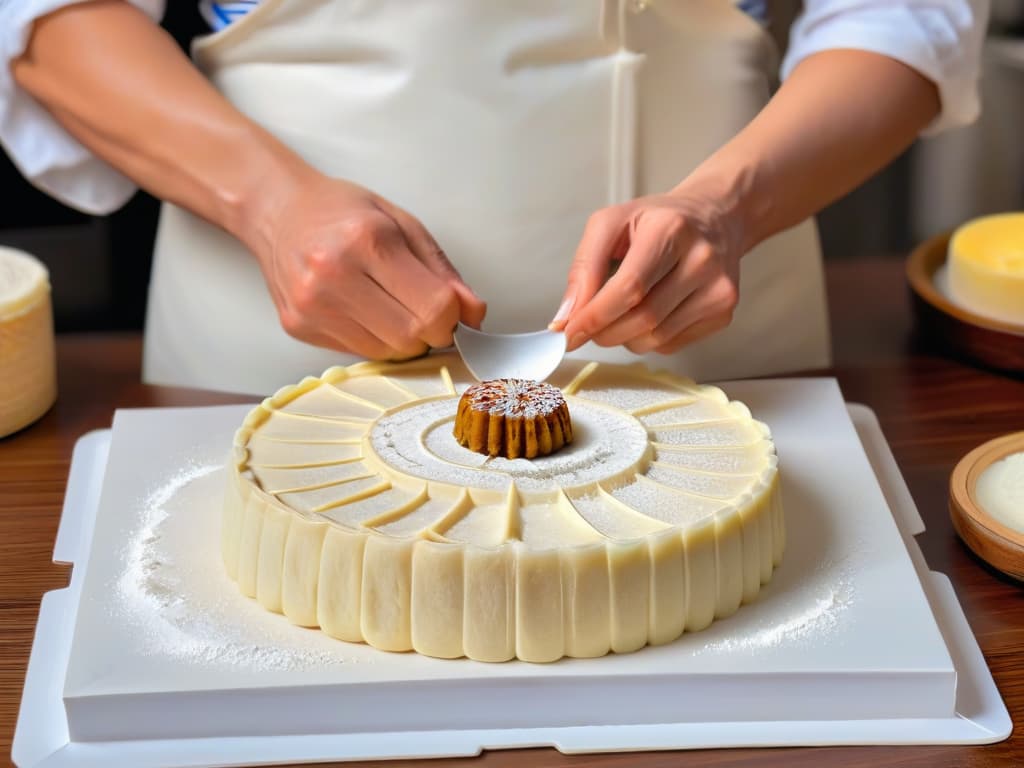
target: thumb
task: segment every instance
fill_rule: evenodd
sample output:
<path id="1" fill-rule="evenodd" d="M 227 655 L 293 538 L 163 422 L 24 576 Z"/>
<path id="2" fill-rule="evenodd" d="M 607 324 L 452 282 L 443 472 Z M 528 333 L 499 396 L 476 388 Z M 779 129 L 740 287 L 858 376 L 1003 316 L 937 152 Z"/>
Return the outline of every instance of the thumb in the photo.
<path id="1" fill-rule="evenodd" d="M 548 328 L 557 331 L 564 330 L 571 316 L 587 305 L 607 279 L 612 262 L 622 258 L 628 246 L 628 234 L 624 209 L 620 206 L 600 210 L 591 216 L 586 226 L 568 274 L 567 285 L 561 305 Z"/>

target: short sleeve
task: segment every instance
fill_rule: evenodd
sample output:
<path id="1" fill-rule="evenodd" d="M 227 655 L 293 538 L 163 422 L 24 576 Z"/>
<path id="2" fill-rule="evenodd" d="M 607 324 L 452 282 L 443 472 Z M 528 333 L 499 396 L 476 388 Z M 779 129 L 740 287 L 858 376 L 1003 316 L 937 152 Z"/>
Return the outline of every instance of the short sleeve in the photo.
<path id="1" fill-rule="evenodd" d="M 982 47 L 988 20 L 990 0 L 805 0 L 803 12 L 791 30 L 790 43 L 782 68 L 783 79 L 807 56 L 830 49 L 858 49 L 886 55 L 911 67 L 936 84 L 942 104 L 941 113 L 924 133 L 931 134 L 975 120 L 980 112 L 979 85 Z"/>
<path id="2" fill-rule="evenodd" d="M 123 205 L 137 189 L 131 181 L 94 155 L 64 130 L 45 108 L 18 86 L 11 72 L 11 63 L 24 52 L 34 21 L 63 7 L 83 0 L 21 0 L 17 2 L 0 2 L 0 133 L 0 144 L 24 177 L 41 190 L 71 207 L 92 214 L 108 213 Z M 133 4 L 157 21 L 161 18 L 165 0 L 131 0 Z"/>

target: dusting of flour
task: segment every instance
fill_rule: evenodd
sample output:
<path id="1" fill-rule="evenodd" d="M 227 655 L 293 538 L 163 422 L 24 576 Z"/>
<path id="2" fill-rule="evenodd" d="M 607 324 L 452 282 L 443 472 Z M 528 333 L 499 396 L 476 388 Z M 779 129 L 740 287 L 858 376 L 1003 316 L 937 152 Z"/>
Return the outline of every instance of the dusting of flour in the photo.
<path id="1" fill-rule="evenodd" d="M 848 568 L 834 567 L 830 563 L 821 565 L 803 585 L 786 593 L 784 608 L 775 607 L 755 618 L 757 604 L 744 607 L 743 627 L 734 627 L 730 621 L 716 622 L 716 630 L 727 630 L 726 634 L 698 648 L 694 652 L 755 654 L 768 649 L 791 645 L 817 644 L 830 642 L 843 621 L 844 615 L 854 600 L 853 578 Z"/>
<path id="2" fill-rule="evenodd" d="M 146 654 L 172 656 L 199 665 L 229 665 L 282 671 L 324 666 L 357 661 L 344 655 L 343 645 L 317 631 L 294 626 L 284 617 L 267 611 L 255 601 L 245 597 L 225 573 L 220 552 L 220 515 L 224 483 L 222 464 L 186 466 L 143 499 L 139 525 L 129 538 L 123 553 L 124 569 L 115 586 L 117 608 L 138 637 Z"/>
<path id="3" fill-rule="evenodd" d="M 244 667 L 263 670 L 284 671 L 321 668 L 346 663 L 373 663 L 372 654 L 346 654 L 346 645 L 316 630 L 298 627 L 241 594 L 224 570 L 220 552 L 220 523 L 224 476 L 221 464 L 188 464 L 141 500 L 139 524 L 129 537 L 121 557 L 125 566 L 114 586 L 116 608 L 146 654 L 179 658 L 196 665 Z M 854 598 L 852 571 L 843 564 L 821 562 L 794 585 L 770 584 L 760 598 L 732 618 L 719 621 L 693 638 L 707 638 L 693 648 L 693 653 L 755 654 L 774 647 L 826 643 L 835 637 Z"/>

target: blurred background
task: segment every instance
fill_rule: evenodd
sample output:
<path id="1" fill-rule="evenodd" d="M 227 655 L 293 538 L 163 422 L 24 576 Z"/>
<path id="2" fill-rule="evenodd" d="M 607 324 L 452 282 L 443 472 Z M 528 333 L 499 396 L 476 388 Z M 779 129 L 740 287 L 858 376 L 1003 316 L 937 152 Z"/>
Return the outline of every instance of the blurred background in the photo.
<path id="1" fill-rule="evenodd" d="M 914 244 L 979 214 L 1024 208 L 1024 0 L 993 0 L 993 12 L 986 46 L 982 87 L 983 115 L 978 124 L 919 142 L 882 174 L 820 214 L 819 221 L 826 259 L 851 259 L 868 256 L 902 258 Z M 0 153 L 0 198 L 8 203 L 0 207 L 0 244 L 22 248 L 40 257 L 51 270 L 57 332 L 142 328 L 158 203 L 141 192 L 125 208 L 106 218 L 89 217 L 61 206 L 27 184 L 5 157 Z M 207 29 L 193 2 L 169 3 L 164 25 L 182 45 Z M 789 25 L 799 8 L 801 0 L 772 0 L 773 32 L 783 50 Z"/>

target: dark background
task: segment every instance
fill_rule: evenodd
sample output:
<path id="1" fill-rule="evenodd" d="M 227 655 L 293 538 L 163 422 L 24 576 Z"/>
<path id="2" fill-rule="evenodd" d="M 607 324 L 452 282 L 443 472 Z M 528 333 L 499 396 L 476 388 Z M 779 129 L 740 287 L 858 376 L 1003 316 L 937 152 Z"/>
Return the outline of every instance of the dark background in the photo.
<path id="1" fill-rule="evenodd" d="M 901 259 L 916 242 L 981 213 L 1024 208 L 1024 0 L 993 0 L 993 15 L 985 57 L 983 117 L 976 125 L 919 142 L 881 174 L 820 214 L 819 221 L 826 258 L 837 259 L 883 254 Z M 45 262 L 51 273 L 57 330 L 62 332 L 107 329 L 141 329 L 159 203 L 141 192 L 122 209 L 108 217 L 91 217 L 66 208 L 26 183 L 4 155 L 0 157 L 0 229 L 0 243 L 29 250 Z M 163 25 L 185 49 L 189 40 L 207 30 L 194 0 L 169 2 Z M 776 38 L 784 49 L 787 29 L 800 0 L 779 0 L 771 4 Z"/>

